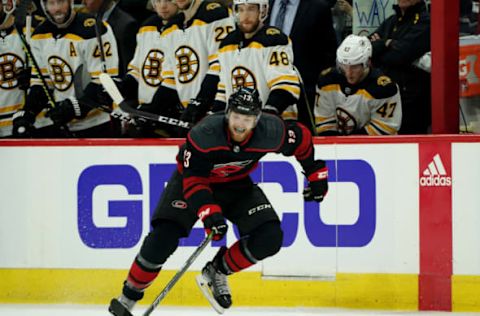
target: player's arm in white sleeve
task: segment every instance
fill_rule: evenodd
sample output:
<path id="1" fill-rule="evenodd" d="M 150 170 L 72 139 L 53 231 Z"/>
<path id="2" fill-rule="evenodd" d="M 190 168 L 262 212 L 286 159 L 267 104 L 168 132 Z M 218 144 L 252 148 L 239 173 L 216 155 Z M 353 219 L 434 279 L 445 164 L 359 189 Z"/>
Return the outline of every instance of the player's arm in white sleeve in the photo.
<path id="1" fill-rule="evenodd" d="M 46 59 L 44 56 L 45 51 L 42 46 L 43 41 L 41 36 L 37 36 L 34 34 L 31 39 L 30 43 L 30 47 L 32 52 L 32 54 L 40 69 L 36 69 L 36 67 L 32 67 L 32 73 L 30 82 L 31 86 L 38 85 L 42 85 L 42 81 L 39 77 L 39 70 L 41 75 L 46 82 L 49 88 L 53 90 L 53 82 L 52 82 L 48 72 L 48 66 L 46 63 Z"/>
<path id="2" fill-rule="evenodd" d="M 217 87 L 218 89 L 220 65 L 218 59 L 219 49 L 222 41 L 234 28 L 234 22 L 232 17 L 229 15 L 224 18 L 212 22 L 207 25 L 209 29 L 206 33 L 206 41 L 208 56 L 208 70 L 206 75 L 202 82 L 201 88 L 197 95 L 196 99 L 209 105 L 210 110 L 211 109 L 216 97 Z"/>
<path id="3" fill-rule="evenodd" d="M 264 109 L 278 112 L 284 118 L 297 118 L 296 105 L 300 96 L 300 80 L 293 66 L 293 52 L 290 39 L 288 39 L 287 45 L 277 45 L 264 48 L 265 76 L 267 80 L 267 84 L 270 91 Z"/>
<path id="4" fill-rule="evenodd" d="M 315 124 L 317 135 L 321 135 L 325 136 L 332 135 L 338 135 L 336 113 L 336 105 L 332 94 L 336 92 L 331 91 L 322 84 L 322 75 L 317 84 L 316 89 L 316 93 L 314 110 Z"/>

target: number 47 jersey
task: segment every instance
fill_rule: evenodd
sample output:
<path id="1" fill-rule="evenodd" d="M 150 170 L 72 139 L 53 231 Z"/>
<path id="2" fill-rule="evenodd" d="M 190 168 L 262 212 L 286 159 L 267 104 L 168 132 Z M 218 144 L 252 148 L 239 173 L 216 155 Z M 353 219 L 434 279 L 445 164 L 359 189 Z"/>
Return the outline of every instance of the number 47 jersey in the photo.
<path id="1" fill-rule="evenodd" d="M 380 135 L 392 135 L 397 133 L 401 125 L 402 113 L 402 106 L 398 86 L 388 77 L 382 74 L 380 70 L 371 68 L 369 74 L 360 83 L 353 85 L 347 83 L 346 77 L 336 69 L 330 68 L 323 71 L 318 80 L 316 102 L 314 110 L 315 116 L 316 130 L 318 135 L 330 135 L 334 134 L 344 135 L 357 134 Z"/>

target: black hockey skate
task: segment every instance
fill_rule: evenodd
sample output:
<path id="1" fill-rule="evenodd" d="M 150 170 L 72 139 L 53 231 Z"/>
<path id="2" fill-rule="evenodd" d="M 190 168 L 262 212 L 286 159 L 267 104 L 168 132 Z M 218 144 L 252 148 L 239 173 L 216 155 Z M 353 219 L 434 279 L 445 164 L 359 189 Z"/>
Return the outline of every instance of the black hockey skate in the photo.
<path id="1" fill-rule="evenodd" d="M 196 277 L 196 281 L 202 292 L 212 306 L 219 314 L 223 314 L 225 309 L 229 308 L 232 304 L 230 288 L 229 288 L 227 279 L 227 275 L 221 272 L 216 268 L 212 262 L 208 262 L 204 268 L 202 269 L 202 273 Z"/>
<path id="2" fill-rule="evenodd" d="M 122 296 L 123 297 L 117 298 L 113 298 L 110 303 L 110 305 L 108 309 L 110 313 L 116 316 L 133 316 L 131 312 L 129 311 L 132 309 L 136 302 Z"/>

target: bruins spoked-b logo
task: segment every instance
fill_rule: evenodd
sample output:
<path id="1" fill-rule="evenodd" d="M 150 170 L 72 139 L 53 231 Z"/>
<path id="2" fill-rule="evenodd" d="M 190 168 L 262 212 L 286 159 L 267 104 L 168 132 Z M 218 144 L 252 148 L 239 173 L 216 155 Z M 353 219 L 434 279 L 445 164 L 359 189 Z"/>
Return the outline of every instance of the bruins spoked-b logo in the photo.
<path id="1" fill-rule="evenodd" d="M 253 74 L 249 69 L 242 67 L 238 66 L 233 69 L 231 73 L 232 85 L 234 91 L 238 88 L 243 87 L 255 89 L 256 87 L 256 82 L 255 78 Z"/>
<path id="2" fill-rule="evenodd" d="M 10 90 L 16 88 L 18 85 L 18 81 L 16 78 L 16 72 L 24 67 L 24 63 L 22 59 L 18 56 L 14 54 L 10 53 L 0 54 L 0 85 L 2 89 Z"/>
<path id="3" fill-rule="evenodd" d="M 58 91 L 64 91 L 68 90 L 71 86 L 73 82 L 73 71 L 70 65 L 60 57 L 56 56 L 51 56 L 48 60 L 50 77 L 52 80 L 55 87 Z"/>
<path id="4" fill-rule="evenodd" d="M 164 58 L 164 54 L 162 51 L 155 49 L 150 50 L 145 59 L 142 68 L 142 76 L 146 84 L 153 87 L 158 87 L 161 82 L 161 73 L 162 65 Z"/>
<path id="5" fill-rule="evenodd" d="M 191 47 L 187 46 L 181 46 L 176 50 L 175 54 L 177 62 L 177 68 L 179 73 L 178 76 L 178 81 L 183 84 L 191 82 L 195 78 L 198 73 L 200 68 L 198 55 Z"/>
<path id="6" fill-rule="evenodd" d="M 356 130 L 357 130 L 357 123 L 354 117 L 348 112 L 341 108 L 337 108 L 336 110 L 337 122 L 337 129 L 340 134 L 344 135 L 348 135 L 352 133 Z"/>

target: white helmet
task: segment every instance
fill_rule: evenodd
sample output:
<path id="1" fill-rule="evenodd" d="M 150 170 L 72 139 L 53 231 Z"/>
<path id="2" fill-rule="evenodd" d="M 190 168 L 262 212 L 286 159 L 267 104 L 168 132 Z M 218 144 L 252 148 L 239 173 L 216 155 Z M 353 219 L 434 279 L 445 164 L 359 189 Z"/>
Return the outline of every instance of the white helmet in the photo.
<path id="1" fill-rule="evenodd" d="M 41 5 L 45 15 L 49 21 L 55 25 L 59 28 L 64 28 L 68 27 L 73 20 L 75 16 L 74 5 L 74 0 L 70 0 L 70 10 L 69 14 L 66 19 L 63 23 L 57 23 L 47 10 L 45 1 L 46 2 L 48 0 L 41 0 Z"/>
<path id="2" fill-rule="evenodd" d="M 364 36 L 360 36 L 351 34 L 345 38 L 337 50 L 337 63 L 345 65 L 355 65 L 362 64 L 366 69 L 369 65 L 369 61 L 372 55 L 372 46 L 368 38 Z"/>
<path id="3" fill-rule="evenodd" d="M 259 5 L 260 19 L 261 22 L 264 22 L 268 16 L 269 6 L 269 0 L 233 0 L 233 9 L 235 17 L 236 18 L 238 23 L 238 18 L 237 9 L 238 5 L 243 4 L 257 4 Z"/>

